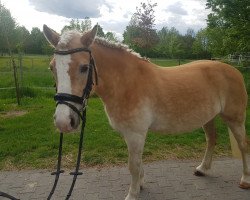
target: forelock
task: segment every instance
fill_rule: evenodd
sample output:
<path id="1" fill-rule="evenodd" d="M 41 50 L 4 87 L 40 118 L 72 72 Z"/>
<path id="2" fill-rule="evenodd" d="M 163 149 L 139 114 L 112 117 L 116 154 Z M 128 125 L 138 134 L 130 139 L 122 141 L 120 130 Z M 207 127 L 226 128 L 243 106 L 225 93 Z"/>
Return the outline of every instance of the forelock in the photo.
<path id="1" fill-rule="evenodd" d="M 76 36 L 81 36 L 81 33 L 76 30 L 67 30 L 63 32 L 60 38 L 58 45 L 61 46 L 67 46 L 72 39 Z"/>

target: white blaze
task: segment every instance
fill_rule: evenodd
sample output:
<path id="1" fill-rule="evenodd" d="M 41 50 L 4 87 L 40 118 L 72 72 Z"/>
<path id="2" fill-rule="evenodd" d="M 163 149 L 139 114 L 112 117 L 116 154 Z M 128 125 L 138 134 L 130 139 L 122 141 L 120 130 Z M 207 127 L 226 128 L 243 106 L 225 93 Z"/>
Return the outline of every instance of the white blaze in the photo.
<path id="1" fill-rule="evenodd" d="M 57 76 L 57 92 L 59 93 L 63 93 L 72 94 L 72 88 L 71 81 L 69 73 L 69 64 L 72 62 L 70 53 L 69 55 L 55 55 L 56 66 Z M 71 124 L 72 116 L 76 115 L 69 107 L 63 104 L 59 104 L 56 109 L 55 116 L 55 123 L 58 128 L 63 132 L 67 132 L 72 130 Z M 80 33 L 78 33 L 74 31 L 67 31 L 62 34 L 62 35 L 58 44 L 59 47 L 66 47 L 67 45 L 76 34 L 78 34 L 80 39 Z M 75 103 L 70 102 L 73 104 Z"/>
<path id="2" fill-rule="evenodd" d="M 71 55 L 55 55 L 56 64 L 57 78 L 58 83 L 57 84 L 57 92 L 59 93 L 63 93 L 72 94 L 71 86 L 71 82 L 69 74 L 69 64 L 71 61 Z M 67 106 L 63 104 L 59 104 L 56 109 L 55 116 L 55 123 L 56 125 L 60 130 L 65 132 L 70 131 L 71 128 L 70 123 L 70 108 Z"/>
<path id="3" fill-rule="evenodd" d="M 60 93 L 66 93 L 71 94 L 71 82 L 70 77 L 68 73 L 69 69 L 69 64 L 71 61 L 71 55 L 55 55 L 56 65 L 57 77 L 58 81 L 57 92 Z"/>

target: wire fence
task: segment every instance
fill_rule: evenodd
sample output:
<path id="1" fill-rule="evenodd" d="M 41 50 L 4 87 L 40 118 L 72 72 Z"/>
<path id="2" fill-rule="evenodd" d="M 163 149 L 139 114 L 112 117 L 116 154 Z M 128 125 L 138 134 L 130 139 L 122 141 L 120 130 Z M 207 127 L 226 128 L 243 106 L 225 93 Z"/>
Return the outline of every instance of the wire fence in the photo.
<path id="1" fill-rule="evenodd" d="M 17 75 L 18 89 L 20 96 L 28 96 L 33 97 L 39 94 L 48 93 L 54 92 L 54 81 L 51 73 L 48 69 L 49 63 L 51 58 L 48 56 L 30 56 L 14 55 L 14 59 L 17 70 Z M 0 98 L 10 98 L 17 97 L 16 86 L 15 84 L 13 64 L 9 56 L 0 57 Z"/>

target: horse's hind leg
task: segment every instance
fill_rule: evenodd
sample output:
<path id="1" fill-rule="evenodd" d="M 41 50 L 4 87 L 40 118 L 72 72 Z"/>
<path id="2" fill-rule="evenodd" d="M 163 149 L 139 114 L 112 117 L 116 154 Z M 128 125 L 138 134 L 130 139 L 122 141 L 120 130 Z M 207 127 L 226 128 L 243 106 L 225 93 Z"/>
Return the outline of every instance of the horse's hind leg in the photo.
<path id="1" fill-rule="evenodd" d="M 246 136 L 245 123 L 233 122 L 227 122 L 227 123 L 235 138 L 238 144 L 238 146 L 241 152 L 243 164 L 243 173 L 240 184 L 240 187 L 244 189 L 250 189 L 250 172 L 248 166 L 249 163 L 247 155 L 247 141 Z"/>
<path id="2" fill-rule="evenodd" d="M 213 119 L 206 124 L 203 127 L 204 132 L 205 132 L 207 144 L 206 150 L 202 163 L 197 167 L 195 173 L 193 173 L 197 176 L 204 176 L 206 171 L 211 168 L 212 156 L 216 142 L 216 130 L 214 122 L 214 119 Z"/>
<path id="3" fill-rule="evenodd" d="M 132 177 L 129 192 L 125 200 L 136 200 L 138 195 L 140 191 L 140 186 L 141 188 L 143 183 L 144 177 L 144 172 L 142 166 L 142 155 L 145 142 L 146 134 L 142 133 L 143 134 L 135 133 L 128 133 L 123 135 L 128 147 L 129 157 L 128 165 L 129 163 L 129 170 L 131 174 Z"/>

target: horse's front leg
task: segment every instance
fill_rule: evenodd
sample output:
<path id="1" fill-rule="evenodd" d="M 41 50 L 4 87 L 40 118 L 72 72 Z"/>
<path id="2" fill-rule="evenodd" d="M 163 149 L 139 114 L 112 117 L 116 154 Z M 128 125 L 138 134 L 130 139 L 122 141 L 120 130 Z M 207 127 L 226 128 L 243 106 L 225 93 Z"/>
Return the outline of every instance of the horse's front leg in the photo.
<path id="1" fill-rule="evenodd" d="M 130 172 L 132 177 L 129 192 L 125 200 L 136 200 L 138 195 L 140 191 L 140 186 L 142 186 L 144 179 L 144 174 L 142 166 L 142 155 L 145 142 L 146 134 L 146 133 L 141 134 L 137 133 L 126 133 L 124 136 L 126 142 L 128 147 L 129 157 L 128 163 Z"/>

